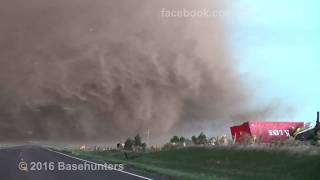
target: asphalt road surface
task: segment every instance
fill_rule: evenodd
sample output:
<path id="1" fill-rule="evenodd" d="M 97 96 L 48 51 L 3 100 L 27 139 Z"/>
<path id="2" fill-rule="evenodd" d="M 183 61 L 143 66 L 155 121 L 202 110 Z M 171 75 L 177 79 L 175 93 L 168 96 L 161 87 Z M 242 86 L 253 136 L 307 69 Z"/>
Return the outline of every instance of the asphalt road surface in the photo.
<path id="1" fill-rule="evenodd" d="M 123 171 L 113 170 L 109 170 L 105 167 L 101 167 L 99 171 L 94 162 L 84 160 L 56 152 L 46 148 L 35 146 L 18 146 L 20 147 L 15 147 L 0 149 L 0 179 L 3 180 L 103 180 L 132 180 L 155 179 L 159 179 L 151 176 L 153 175 L 148 176 L 135 173 L 126 169 L 126 165 Z M 74 166 L 72 170 L 66 169 Z M 87 169 L 81 168 L 85 166 Z"/>

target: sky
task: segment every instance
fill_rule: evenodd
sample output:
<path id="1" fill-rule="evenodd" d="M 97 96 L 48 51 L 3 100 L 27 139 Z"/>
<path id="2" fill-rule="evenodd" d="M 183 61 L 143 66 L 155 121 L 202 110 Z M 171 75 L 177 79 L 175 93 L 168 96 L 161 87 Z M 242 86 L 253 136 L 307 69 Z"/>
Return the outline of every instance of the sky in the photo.
<path id="1" fill-rule="evenodd" d="M 316 118 L 316 111 L 320 109 L 320 98 L 319 94 L 320 86 L 320 17 L 320 1 L 314 0 L 305 1 L 299 0 L 241 0 L 237 1 L 233 1 L 233 5 L 229 10 L 229 24 L 232 36 L 230 38 L 234 58 L 238 64 L 239 70 L 246 80 L 251 83 L 259 102 L 279 102 L 282 106 L 287 106 L 295 110 L 282 118 L 287 120 L 289 119 L 308 122 L 314 122 Z"/>

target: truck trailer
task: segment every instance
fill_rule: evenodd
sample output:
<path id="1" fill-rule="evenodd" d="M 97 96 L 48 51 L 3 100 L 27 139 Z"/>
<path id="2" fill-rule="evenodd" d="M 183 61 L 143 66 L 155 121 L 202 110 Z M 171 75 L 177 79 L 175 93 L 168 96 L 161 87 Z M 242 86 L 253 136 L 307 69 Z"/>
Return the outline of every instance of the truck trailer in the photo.
<path id="1" fill-rule="evenodd" d="M 304 122 L 287 122 L 267 121 L 248 121 L 244 123 L 243 124 L 231 127 L 230 128 L 232 136 L 233 139 L 235 143 L 243 143 L 244 141 L 248 141 L 248 138 L 251 138 L 254 142 L 265 143 L 270 143 L 276 141 L 289 139 L 290 137 L 290 129 L 294 129 L 303 128 L 304 126 Z"/>

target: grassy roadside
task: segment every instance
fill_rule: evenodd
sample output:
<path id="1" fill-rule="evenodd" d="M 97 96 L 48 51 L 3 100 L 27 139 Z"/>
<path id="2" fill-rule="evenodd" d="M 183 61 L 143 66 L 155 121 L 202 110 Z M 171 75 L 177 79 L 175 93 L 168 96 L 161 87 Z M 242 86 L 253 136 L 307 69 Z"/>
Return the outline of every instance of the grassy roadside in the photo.
<path id="1" fill-rule="evenodd" d="M 85 158 L 94 159 L 100 161 L 111 161 L 133 166 L 141 169 L 175 177 L 178 179 L 202 180 L 221 179 L 234 179 L 238 180 L 261 179 L 283 179 L 298 180 L 302 179 L 315 180 L 320 178 L 319 172 L 320 168 L 320 153 L 297 152 L 293 153 L 285 150 L 244 148 L 224 147 L 205 148 L 189 147 L 191 148 L 177 149 L 164 151 L 139 154 L 129 153 L 129 160 L 127 160 L 122 152 L 95 152 L 73 151 L 72 154 Z"/>

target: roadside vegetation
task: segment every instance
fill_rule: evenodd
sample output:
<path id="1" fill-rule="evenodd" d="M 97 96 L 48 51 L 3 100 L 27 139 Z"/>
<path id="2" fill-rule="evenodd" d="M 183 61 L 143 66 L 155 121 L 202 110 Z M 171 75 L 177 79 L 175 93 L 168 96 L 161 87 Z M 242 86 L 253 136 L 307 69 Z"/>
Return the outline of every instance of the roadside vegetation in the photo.
<path id="1" fill-rule="evenodd" d="M 306 179 L 311 180 L 319 179 L 320 155 L 319 147 L 303 143 L 291 142 L 285 142 L 269 145 L 255 145 L 251 144 L 239 145 L 232 145 L 229 140 L 217 136 L 215 139 L 207 138 L 205 134 L 201 133 L 197 136 L 193 136 L 191 139 L 175 136 L 171 138 L 169 143 L 165 144 L 162 148 L 146 147 L 145 143 L 143 143 L 139 134 L 125 143 L 117 145 L 117 149 L 105 151 L 89 150 L 73 150 L 72 153 L 77 156 L 102 162 L 108 161 L 120 163 L 133 167 L 147 171 L 154 172 L 172 177 L 175 179 L 198 180 L 226 179 L 245 180 L 256 179 L 267 180 L 271 179 L 294 180 Z"/>
<path id="2" fill-rule="evenodd" d="M 211 180 L 212 179 L 237 179 L 241 180 L 256 179 L 280 179 L 284 180 L 287 179 L 298 180 L 303 179 L 314 180 L 319 179 L 320 153 L 312 153 L 308 150 L 296 152 L 291 152 L 287 150 L 272 148 L 221 147 L 188 147 L 183 148 L 159 151 L 155 152 L 137 153 L 132 152 L 128 153 L 128 160 L 125 156 L 123 152 L 117 151 L 105 151 L 101 152 L 97 151 L 88 152 L 84 151 L 76 151 L 76 155 L 86 158 L 102 161 L 109 161 L 118 162 L 145 170 L 171 176 L 177 179 Z"/>

